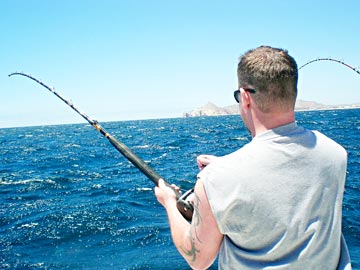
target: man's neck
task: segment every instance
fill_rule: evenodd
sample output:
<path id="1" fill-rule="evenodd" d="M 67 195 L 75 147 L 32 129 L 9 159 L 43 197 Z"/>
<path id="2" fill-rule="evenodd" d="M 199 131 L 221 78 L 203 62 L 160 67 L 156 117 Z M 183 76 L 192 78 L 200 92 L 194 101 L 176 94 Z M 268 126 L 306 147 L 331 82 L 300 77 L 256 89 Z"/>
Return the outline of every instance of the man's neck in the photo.
<path id="1" fill-rule="evenodd" d="M 261 113 L 253 115 L 254 127 L 254 132 L 253 137 L 268 130 L 276 128 L 285 125 L 289 124 L 295 121 L 295 115 L 294 111 L 288 111 L 290 112 L 285 112 L 265 113 Z"/>

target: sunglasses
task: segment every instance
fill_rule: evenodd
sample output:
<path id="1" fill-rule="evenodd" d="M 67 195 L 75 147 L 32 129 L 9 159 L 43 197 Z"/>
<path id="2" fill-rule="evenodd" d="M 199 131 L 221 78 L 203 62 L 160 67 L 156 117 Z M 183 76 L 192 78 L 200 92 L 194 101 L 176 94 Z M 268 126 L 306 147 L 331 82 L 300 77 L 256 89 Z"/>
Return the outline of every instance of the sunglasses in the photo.
<path id="1" fill-rule="evenodd" d="M 257 92 L 256 91 L 255 89 L 247 88 L 241 88 L 239 89 L 234 91 L 234 97 L 237 103 L 239 103 L 239 99 L 240 89 L 243 89 L 245 91 L 253 94 Z"/>

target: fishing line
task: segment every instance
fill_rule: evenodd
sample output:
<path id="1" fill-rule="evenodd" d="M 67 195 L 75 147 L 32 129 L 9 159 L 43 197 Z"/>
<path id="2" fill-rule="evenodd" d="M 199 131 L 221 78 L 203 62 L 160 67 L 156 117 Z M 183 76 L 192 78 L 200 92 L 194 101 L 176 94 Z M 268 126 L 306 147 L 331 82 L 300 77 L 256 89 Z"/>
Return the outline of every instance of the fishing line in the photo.
<path id="1" fill-rule="evenodd" d="M 151 168 L 145 161 L 140 158 L 128 147 L 123 143 L 118 140 L 104 129 L 97 120 L 92 120 L 89 116 L 82 112 L 74 105 L 72 101 L 66 99 L 52 87 L 50 87 L 41 81 L 30 75 L 20 72 L 16 72 L 8 75 L 10 77 L 16 75 L 24 76 L 34 81 L 42 86 L 51 92 L 59 98 L 65 103 L 69 106 L 80 115 L 91 125 L 105 137 L 119 152 L 152 181 L 157 187 L 158 185 L 159 179 L 165 179 Z M 177 198 L 177 208 L 187 221 L 191 221 L 193 212 L 193 207 L 191 203 L 185 199 L 192 193 L 192 189 L 188 191 L 182 195 L 177 191 L 173 188 Z M 164 180 L 167 186 L 171 187 L 171 185 Z"/>

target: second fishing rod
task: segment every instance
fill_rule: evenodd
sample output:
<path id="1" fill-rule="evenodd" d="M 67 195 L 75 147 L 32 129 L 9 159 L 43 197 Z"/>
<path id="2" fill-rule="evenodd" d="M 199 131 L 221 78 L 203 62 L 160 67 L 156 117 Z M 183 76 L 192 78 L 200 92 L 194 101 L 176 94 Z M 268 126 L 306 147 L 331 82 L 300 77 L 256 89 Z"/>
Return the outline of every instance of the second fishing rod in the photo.
<path id="1" fill-rule="evenodd" d="M 79 110 L 73 103 L 73 102 L 65 98 L 53 88 L 47 85 L 41 81 L 30 75 L 20 72 L 16 72 L 11 74 L 8 76 L 18 75 L 26 77 L 34 81 L 44 87 L 58 97 L 80 115 L 106 138 L 107 138 L 112 145 L 127 159 L 144 174 L 157 186 L 160 179 L 164 180 L 166 185 L 172 188 L 170 184 L 144 161 L 139 157 L 128 147 L 105 130 L 97 121 L 92 119 L 87 115 Z M 191 202 L 187 200 L 189 196 L 193 191 L 192 189 L 186 192 L 182 196 L 178 191 L 173 188 L 177 198 L 177 207 L 180 212 L 186 220 L 191 221 L 193 213 L 193 207 Z"/>

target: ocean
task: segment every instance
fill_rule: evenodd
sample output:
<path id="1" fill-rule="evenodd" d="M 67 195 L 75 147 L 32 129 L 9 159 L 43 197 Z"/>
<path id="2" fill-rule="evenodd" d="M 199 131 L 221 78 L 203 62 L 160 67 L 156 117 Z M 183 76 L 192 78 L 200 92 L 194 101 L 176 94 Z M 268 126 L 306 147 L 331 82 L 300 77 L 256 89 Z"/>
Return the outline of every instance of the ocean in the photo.
<path id="1" fill-rule="evenodd" d="M 0 269 L 190 269 L 172 244 L 166 213 L 154 197 L 153 183 L 124 158 L 105 138 L 88 124 L 44 126 L 0 129 Z M 193 188 L 198 170 L 195 159 L 200 154 L 225 155 L 237 149 L 252 139 L 244 127 L 239 116 L 212 117 L 185 118 L 127 121 L 101 123 L 106 130 L 128 146 L 169 182 L 179 185 L 183 191 Z M 348 169 L 343 211 L 343 232 L 349 247 L 352 260 L 353 269 L 360 269 L 360 113 L 360 109 L 297 112 L 297 123 L 307 128 L 319 130 L 345 147 L 349 154 Z M 215 264 L 211 269 L 217 269 Z"/>

